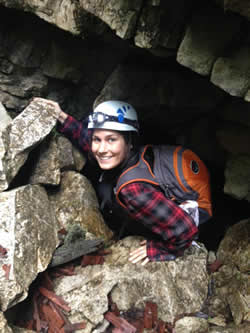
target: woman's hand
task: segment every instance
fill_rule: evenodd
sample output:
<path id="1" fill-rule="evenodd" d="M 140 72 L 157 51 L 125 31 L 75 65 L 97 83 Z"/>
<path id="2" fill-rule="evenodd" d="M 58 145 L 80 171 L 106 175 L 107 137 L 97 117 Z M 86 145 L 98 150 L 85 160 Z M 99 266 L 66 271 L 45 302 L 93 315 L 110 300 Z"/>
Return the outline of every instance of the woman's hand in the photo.
<path id="1" fill-rule="evenodd" d="M 144 266 L 145 265 L 149 262 L 149 258 L 147 257 L 147 253 L 146 240 L 145 240 L 140 243 L 141 245 L 140 247 L 135 250 L 131 252 L 130 251 L 129 257 L 129 261 L 133 263 L 138 263 L 136 262 L 142 261 L 141 264 L 142 265 Z"/>
<path id="2" fill-rule="evenodd" d="M 67 114 L 63 111 L 58 103 L 52 100 L 50 100 L 38 97 L 34 97 L 32 100 L 32 101 L 44 103 L 48 103 L 50 105 L 55 108 L 56 114 L 58 114 L 59 115 L 57 119 L 60 123 L 64 123 L 64 122 L 68 116 L 68 114 Z"/>

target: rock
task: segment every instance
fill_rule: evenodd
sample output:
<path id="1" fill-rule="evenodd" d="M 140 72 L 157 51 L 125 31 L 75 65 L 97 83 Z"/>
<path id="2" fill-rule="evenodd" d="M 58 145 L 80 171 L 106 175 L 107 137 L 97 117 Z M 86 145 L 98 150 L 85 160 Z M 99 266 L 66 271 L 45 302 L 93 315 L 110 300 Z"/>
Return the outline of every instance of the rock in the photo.
<path id="1" fill-rule="evenodd" d="M 53 252 L 58 244 L 57 233 L 58 229 L 56 224 L 56 220 L 45 190 L 40 185 L 27 185 L 13 190 L 0 193 L 0 218 L 1 222 L 0 233 L 1 254 L 0 259 L 1 266 L 0 275 L 0 298 L 1 310 L 4 311 L 26 298 L 30 284 L 36 277 L 38 273 L 44 271 L 50 262 Z"/>
<path id="2" fill-rule="evenodd" d="M 7 125 L 10 124 L 11 120 L 12 120 L 10 116 L 8 114 L 5 108 L 1 102 L 0 103 L 0 132 L 2 132 Z"/>
<path id="3" fill-rule="evenodd" d="M 249 320 L 250 314 L 250 281 L 249 277 L 250 263 L 250 225 L 249 220 L 244 220 L 229 228 L 224 238 L 221 242 L 217 254 L 217 258 L 224 264 L 217 272 L 213 274 L 213 278 L 215 289 L 215 293 L 222 301 L 225 307 L 228 305 L 230 309 L 230 313 L 233 317 L 235 325 L 239 325 L 245 321 Z M 217 307 L 217 311 L 213 311 L 216 313 L 221 313 L 225 318 L 225 308 L 222 312 L 222 307 Z"/>
<path id="4" fill-rule="evenodd" d="M 39 151 L 39 155 L 36 161 L 30 176 L 29 183 L 34 184 L 59 185 L 61 176 L 60 170 L 60 166 L 59 153 L 56 141 L 53 137 L 47 140 L 45 140 L 40 144 Z"/>
<path id="5" fill-rule="evenodd" d="M 112 0 L 107 3 L 105 0 L 93 0 L 91 1 L 81 1 L 81 8 L 92 14 L 100 19 L 104 22 L 120 37 L 124 39 L 128 39 L 132 37 L 137 23 L 138 16 L 140 12 L 142 6 L 143 0 L 134 0 L 122 1 Z"/>
<path id="6" fill-rule="evenodd" d="M 106 256 L 104 264 L 100 265 L 81 267 L 77 267 L 77 275 L 71 276 L 63 277 L 55 281 L 55 292 L 71 305 L 71 311 L 70 318 L 71 322 L 81 321 L 84 318 L 87 322 L 87 327 L 85 332 L 89 332 L 103 323 L 104 319 L 103 315 L 108 309 L 108 296 L 110 296 L 120 311 L 127 311 L 132 308 L 143 309 L 147 301 L 155 302 L 158 306 L 158 317 L 164 321 L 172 322 L 177 314 L 191 312 L 199 311 L 207 295 L 208 277 L 206 270 L 206 261 L 207 255 L 206 251 L 193 247 L 186 251 L 185 255 L 174 261 L 166 262 L 153 262 L 149 263 L 145 266 L 128 262 L 128 256 L 130 251 L 139 246 L 140 242 L 140 238 L 132 237 L 127 237 L 110 247 L 112 253 Z"/>
<path id="7" fill-rule="evenodd" d="M 56 139 L 57 143 L 57 146 L 59 150 L 59 155 L 60 169 L 63 171 L 68 170 L 72 170 L 81 171 L 84 166 L 85 166 L 86 162 L 86 157 L 75 147 L 72 144 L 67 138 L 62 136 L 58 136 Z"/>
<path id="8" fill-rule="evenodd" d="M 249 60 L 250 54 L 250 48 L 243 46 L 244 47 L 235 49 L 234 53 L 229 57 L 221 57 L 217 59 L 213 67 L 211 78 L 211 82 L 233 96 L 244 97 L 248 90 L 250 82 L 249 72 L 250 68 L 250 64 Z"/>
<path id="9" fill-rule="evenodd" d="M 250 329 L 250 325 L 249 323 L 245 323 L 240 325 L 236 325 L 231 323 L 224 327 L 217 327 L 219 326 L 214 327 L 212 326 L 209 331 L 209 333 L 248 333 Z"/>
<path id="10" fill-rule="evenodd" d="M 64 171 L 61 176 L 61 185 L 58 191 L 50 194 L 50 199 L 53 205 L 58 223 L 63 228 L 68 229 L 68 227 L 74 224 L 79 224 L 83 229 L 83 230 L 92 234 L 96 237 L 106 240 L 110 239 L 113 234 L 106 225 L 100 212 L 96 194 L 91 184 L 86 177 L 74 171 Z"/>
<path id="11" fill-rule="evenodd" d="M 185 317 L 181 319 L 176 321 L 174 328 L 174 332 L 177 333 L 194 333 L 207 332 L 209 326 L 207 320 L 201 318 L 191 317 Z"/>
<path id="12" fill-rule="evenodd" d="M 228 229 L 224 238 L 221 242 L 218 249 L 217 254 L 217 258 L 222 262 L 226 264 L 235 265 L 241 272 L 245 273 L 249 272 L 250 268 L 250 219 L 246 219 L 234 225 Z"/>
<path id="13" fill-rule="evenodd" d="M 0 73 L 0 90 L 9 94 L 20 98 L 21 99 L 25 98 L 28 99 L 32 96 L 38 96 L 44 92 L 47 87 L 48 83 L 48 79 L 44 76 L 40 70 L 37 70 L 32 73 L 27 72 L 27 73 L 20 71 L 16 70 L 13 74 L 9 75 L 10 74 Z"/>
<path id="14" fill-rule="evenodd" d="M 148 49 L 156 47 L 159 41 L 160 31 L 160 9 L 157 7 L 150 5 L 146 5 L 143 9 L 143 10 L 138 23 L 136 32 L 134 40 L 135 40 L 135 45 L 144 48 Z"/>
<path id="15" fill-rule="evenodd" d="M 46 103 L 37 102 L 33 102 L 28 105 L 26 109 L 11 122 L 2 133 L 0 137 L 0 191 L 7 189 L 10 183 L 16 175 L 27 159 L 30 151 L 48 135 L 56 124 L 58 115 L 54 109 Z"/>
<path id="16" fill-rule="evenodd" d="M 9 327 L 5 317 L 4 316 L 4 315 L 1 311 L 0 314 L 0 333 L 13 333 L 13 330 Z"/>
<path id="17" fill-rule="evenodd" d="M 224 192 L 230 195 L 235 198 L 240 200 L 244 199 L 250 201 L 250 194 L 249 196 L 250 190 L 250 155 L 244 154 L 231 154 L 228 158 L 226 165 L 225 173 L 225 177 Z"/>
<path id="18" fill-rule="evenodd" d="M 231 41 L 232 38 L 240 32 L 240 18 L 229 16 L 225 16 L 223 12 L 217 8 L 206 5 L 195 11 L 192 16 L 192 20 L 186 31 L 177 53 L 177 61 L 181 64 L 202 75 L 210 75 L 214 62 L 224 49 Z"/>
<path id="19" fill-rule="evenodd" d="M 224 316 L 220 315 L 217 316 L 212 318 L 210 318 L 208 319 L 208 323 L 211 324 L 218 326 L 225 327 L 226 325 L 226 318 Z"/>

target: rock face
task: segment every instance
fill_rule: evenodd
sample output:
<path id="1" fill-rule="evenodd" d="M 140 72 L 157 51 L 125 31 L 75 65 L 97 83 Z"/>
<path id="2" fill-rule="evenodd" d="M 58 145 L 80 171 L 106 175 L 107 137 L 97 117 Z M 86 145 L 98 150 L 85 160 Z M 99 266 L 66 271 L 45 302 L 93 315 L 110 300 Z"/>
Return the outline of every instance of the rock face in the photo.
<path id="1" fill-rule="evenodd" d="M 216 290 L 216 294 L 219 295 L 230 308 L 235 324 L 238 325 L 245 321 L 249 322 L 250 316 L 250 280 L 249 276 L 250 262 L 250 225 L 249 220 L 244 220 L 230 228 L 227 232 L 219 247 L 217 255 L 219 260 L 224 264 L 219 271 L 219 272 L 214 275 Z"/>
<path id="2" fill-rule="evenodd" d="M 4 192 L 0 194 L 0 217 L 1 221 L 0 234 L 0 242 L 2 250 L 0 260 L 1 264 L 0 279 L 0 296 L 1 310 L 3 311 L 26 298 L 30 284 L 36 277 L 38 273 L 46 269 L 52 257 L 52 254 L 58 243 L 56 222 L 54 213 L 51 208 L 49 200 L 45 190 L 41 187 L 37 185 L 28 185 L 13 190 Z"/>
<path id="3" fill-rule="evenodd" d="M 53 205 L 59 226 L 62 228 L 68 229 L 69 225 L 76 224 L 81 225 L 83 229 L 91 234 L 104 239 L 107 240 L 111 238 L 113 233 L 110 230 L 105 224 L 103 218 L 100 213 L 95 191 L 86 177 L 74 171 L 66 171 L 62 173 L 60 190 L 56 193 L 50 195 L 50 199 Z"/>
<path id="4" fill-rule="evenodd" d="M 155 302 L 158 306 L 158 315 L 163 321 L 172 322 L 178 313 L 193 312 L 199 311 L 207 295 L 208 277 L 206 270 L 206 251 L 193 248 L 189 250 L 185 256 L 175 261 L 169 262 L 150 263 L 144 267 L 132 264 L 128 262 L 128 255 L 130 251 L 139 246 L 139 240 L 133 237 L 128 237 L 114 245 L 110 249 L 113 253 L 106 256 L 105 263 L 101 266 L 89 266 L 77 270 L 77 275 L 60 279 L 56 283 L 55 289 L 57 294 L 63 297 L 68 303 L 72 305 L 71 310 L 70 318 L 73 323 L 81 320 L 81 318 L 86 318 L 88 324 L 85 331 L 89 332 L 102 323 L 104 319 L 104 315 L 108 309 L 108 294 L 110 296 L 120 311 L 125 312 L 131 309 L 143 309 L 147 301 Z"/>
<path id="5" fill-rule="evenodd" d="M 16 175 L 27 159 L 28 153 L 50 133 L 56 123 L 58 115 L 55 112 L 54 108 L 52 108 L 47 104 L 32 102 L 24 111 L 9 124 L 7 128 L 2 131 L 0 141 L 1 146 L 0 147 L 1 156 L 0 167 L 1 165 L 0 174 L 0 191 L 7 189 L 10 183 Z"/>

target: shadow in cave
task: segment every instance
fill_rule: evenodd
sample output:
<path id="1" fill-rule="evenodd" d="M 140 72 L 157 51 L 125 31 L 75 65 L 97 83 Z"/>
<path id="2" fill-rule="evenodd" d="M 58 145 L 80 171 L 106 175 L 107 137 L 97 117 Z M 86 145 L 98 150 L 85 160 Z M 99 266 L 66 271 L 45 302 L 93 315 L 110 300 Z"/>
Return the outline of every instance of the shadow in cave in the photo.
<path id="1" fill-rule="evenodd" d="M 213 217 L 208 221 L 199 227 L 199 241 L 203 243 L 208 250 L 216 251 L 221 241 L 224 237 L 228 229 L 233 225 L 244 219 L 249 218 L 249 202 L 245 200 L 238 200 L 224 193 L 223 190 L 225 181 L 224 176 L 224 170 L 214 166 L 207 163 L 208 168 L 210 172 L 211 178 L 211 190 L 213 209 Z"/>

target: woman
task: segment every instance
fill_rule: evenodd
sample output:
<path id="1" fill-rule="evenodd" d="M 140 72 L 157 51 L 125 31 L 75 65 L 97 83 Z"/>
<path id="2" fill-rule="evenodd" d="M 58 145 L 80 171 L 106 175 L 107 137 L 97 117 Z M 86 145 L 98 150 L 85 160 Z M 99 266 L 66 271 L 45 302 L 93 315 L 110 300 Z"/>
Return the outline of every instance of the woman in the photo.
<path id="1" fill-rule="evenodd" d="M 57 102 L 47 101 L 56 108 L 60 113 L 58 120 L 60 124 L 59 130 L 75 144 L 77 144 L 84 153 L 88 153 L 90 160 L 96 162 L 101 172 L 97 188 L 96 188 L 104 218 L 110 227 L 118 233 L 142 235 L 145 239 L 138 248 L 130 253 L 129 260 L 133 263 L 139 262 L 144 265 L 151 261 L 157 261 L 172 260 L 183 254 L 183 251 L 191 245 L 192 241 L 198 235 L 198 229 L 193 218 L 173 200 L 167 198 L 159 186 L 143 181 L 130 181 L 119 189 L 119 199 L 114 192 L 120 175 L 138 162 L 139 157 L 137 141 L 138 135 L 138 121 L 136 112 L 132 106 L 127 103 L 118 101 L 107 101 L 98 105 L 86 121 L 80 122 L 61 110 Z M 145 155 L 145 160 L 152 166 L 153 160 L 152 151 Z"/>

